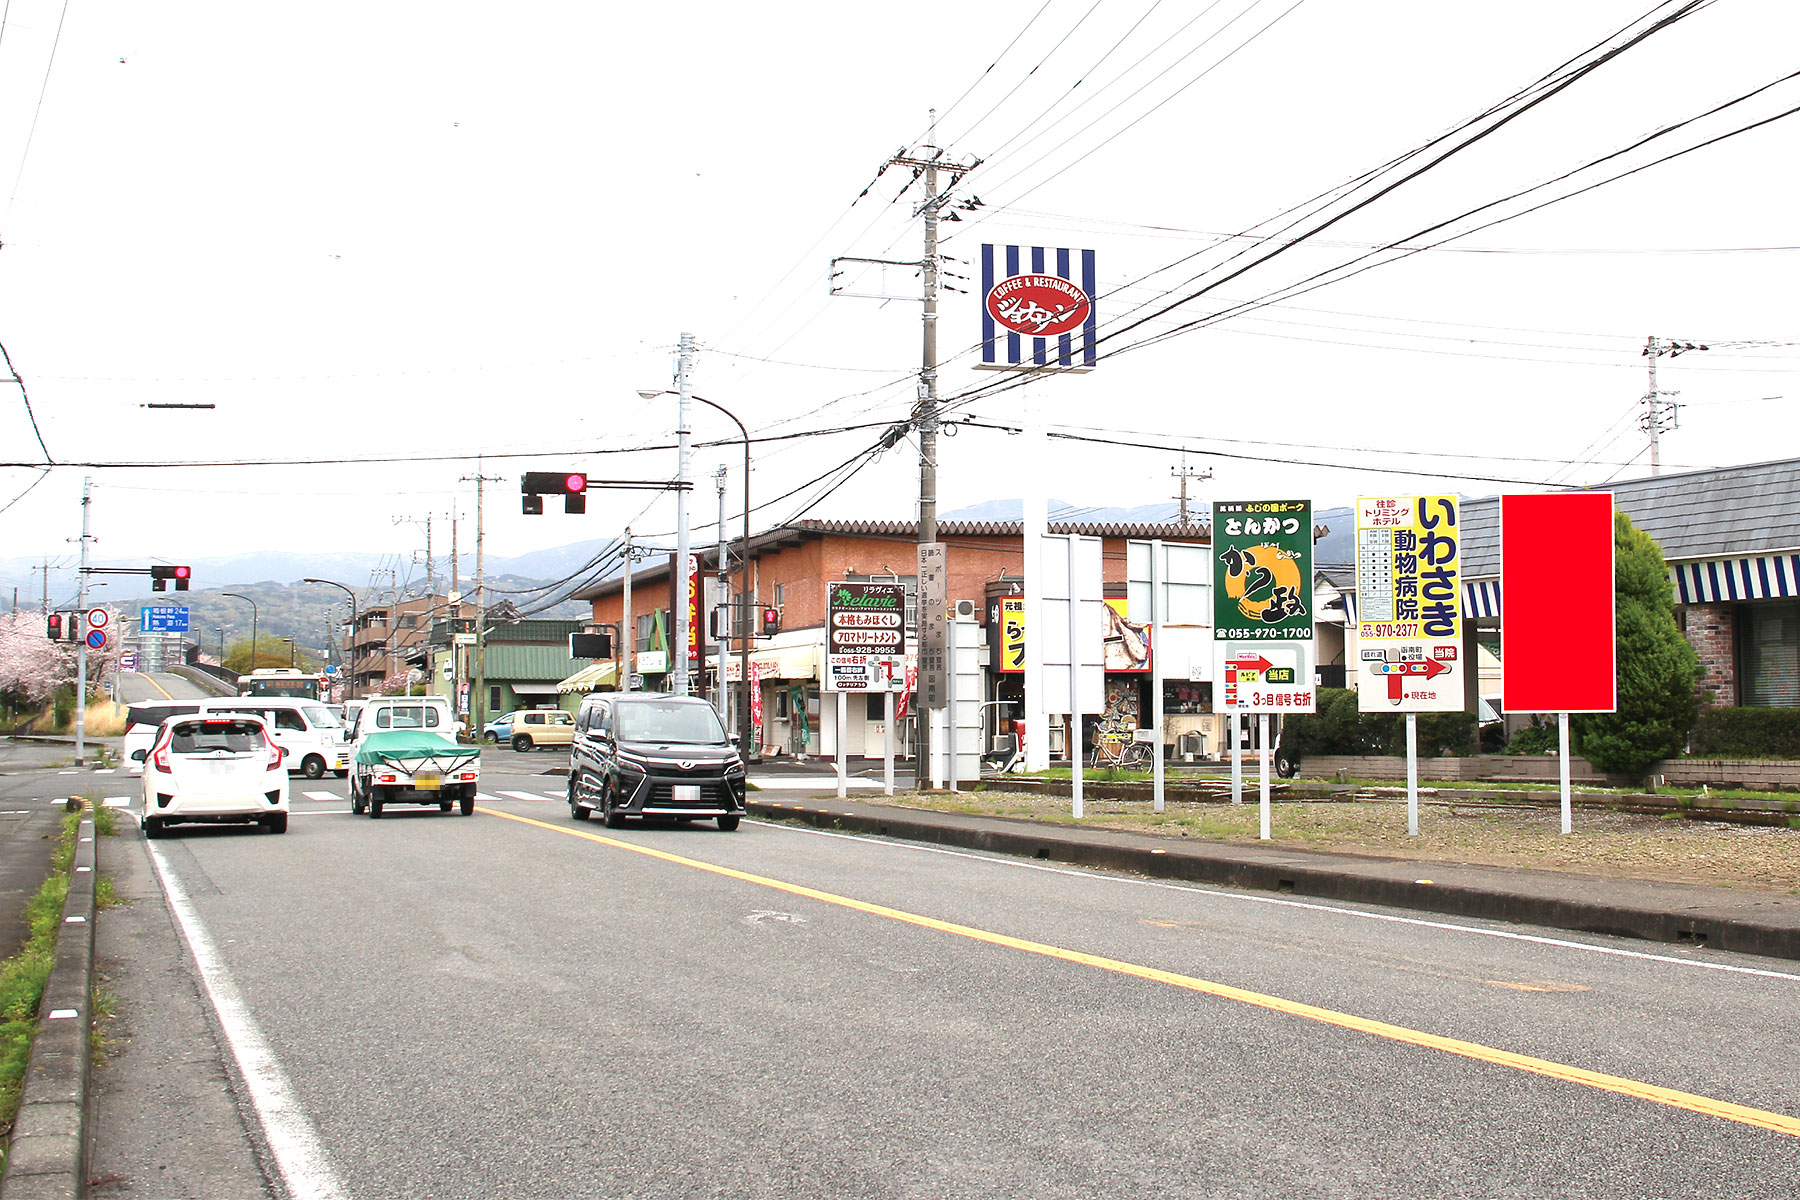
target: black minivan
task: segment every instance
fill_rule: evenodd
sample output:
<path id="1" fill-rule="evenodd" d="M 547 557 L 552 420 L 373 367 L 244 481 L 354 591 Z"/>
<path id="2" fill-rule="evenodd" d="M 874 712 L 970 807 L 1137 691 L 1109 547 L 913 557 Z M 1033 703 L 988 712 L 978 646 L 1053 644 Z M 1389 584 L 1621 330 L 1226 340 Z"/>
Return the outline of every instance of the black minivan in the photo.
<path id="1" fill-rule="evenodd" d="M 597 811 L 609 827 L 618 828 L 627 816 L 715 820 L 722 831 L 736 830 L 744 813 L 746 766 L 733 739 L 728 736 L 713 706 L 701 698 L 655 693 L 600 693 L 587 696 L 579 709 L 572 746 L 568 799 L 573 819 L 584 820 Z"/>

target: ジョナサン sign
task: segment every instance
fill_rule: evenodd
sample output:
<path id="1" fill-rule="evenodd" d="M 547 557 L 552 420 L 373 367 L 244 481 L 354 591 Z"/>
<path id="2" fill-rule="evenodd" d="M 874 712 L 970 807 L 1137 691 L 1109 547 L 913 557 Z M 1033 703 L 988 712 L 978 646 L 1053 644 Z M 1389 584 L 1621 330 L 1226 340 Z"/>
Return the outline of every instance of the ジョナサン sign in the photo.
<path id="1" fill-rule="evenodd" d="M 1090 370 L 1096 363 L 1095 251 L 985 244 L 981 247 L 982 353 L 978 367 L 1001 370 L 1044 368 L 1077 371 Z"/>

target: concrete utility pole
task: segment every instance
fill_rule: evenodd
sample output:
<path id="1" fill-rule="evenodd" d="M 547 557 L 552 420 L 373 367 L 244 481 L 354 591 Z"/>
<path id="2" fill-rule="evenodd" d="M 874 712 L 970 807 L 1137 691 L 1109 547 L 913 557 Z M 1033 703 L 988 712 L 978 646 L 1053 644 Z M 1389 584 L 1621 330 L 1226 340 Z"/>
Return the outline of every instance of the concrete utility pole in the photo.
<path id="1" fill-rule="evenodd" d="M 922 317 L 922 351 L 918 400 L 912 415 L 920 437 L 920 474 L 918 542 L 922 554 L 937 543 L 938 380 L 937 328 L 940 264 L 938 237 L 941 214 L 954 187 L 976 163 L 963 164 L 946 158 L 943 150 L 934 144 L 936 113 L 933 109 L 927 143 L 915 154 L 896 155 L 888 164 L 908 167 L 923 176 L 925 195 L 913 213 L 924 222 Z M 947 631 L 943 613 L 928 621 L 924 609 L 927 599 L 921 589 L 919 626 L 920 698 L 927 696 L 926 678 L 927 664 L 938 670 L 947 665 L 948 649 L 941 636 Z M 915 768 L 915 787 L 926 788 L 930 775 L 930 707 L 920 702 Z M 939 168 L 947 168 L 954 172 L 949 187 L 939 190 Z"/>
<path id="2" fill-rule="evenodd" d="M 463 482 L 473 480 L 477 485 L 476 604 L 476 648 L 474 678 L 470 703 L 470 728 L 478 738 L 485 722 L 486 700 L 485 661 L 485 630 L 484 517 L 484 484 L 489 481 L 501 481 L 502 477 L 486 477 L 482 469 L 482 460 L 478 457 L 477 474 L 473 477 L 462 477 Z"/>
<path id="3" fill-rule="evenodd" d="M 671 623 L 674 627 L 674 662 L 671 667 L 674 695 L 687 696 L 690 690 L 688 666 L 688 615 L 691 603 L 689 560 L 688 492 L 691 454 L 689 419 L 690 381 L 689 377 L 694 343 L 691 333 L 683 332 L 680 336 L 677 378 L 678 407 L 677 536 L 675 572 L 678 578 L 674 593 L 675 609 L 671 614 Z"/>
<path id="4" fill-rule="evenodd" d="M 1652 334 L 1641 354 L 1648 359 L 1648 390 L 1644 397 L 1646 411 L 1638 424 L 1649 436 L 1651 476 L 1661 475 L 1660 432 L 1677 428 L 1679 405 L 1673 398 L 1680 392 L 1659 390 L 1657 375 L 1659 358 L 1663 356 L 1674 357 L 1689 351 L 1704 351 L 1710 349 L 1706 345 L 1659 338 Z"/>
<path id="5" fill-rule="evenodd" d="M 75 697 L 76 745 L 74 763 L 76 767 L 84 766 L 85 748 L 85 720 L 87 668 L 86 613 L 87 609 L 86 594 L 88 567 L 88 548 L 90 539 L 91 477 L 84 476 L 82 500 L 82 527 L 80 539 L 80 568 L 78 574 L 78 588 L 77 611 L 74 619 L 78 636 L 77 669 Z"/>
<path id="6" fill-rule="evenodd" d="M 725 616 L 717 637 L 717 683 L 716 704 L 722 722 L 728 730 L 733 727 L 729 713 L 732 693 L 726 682 L 726 669 L 731 626 L 730 615 L 734 610 L 729 606 L 729 574 L 725 520 L 725 496 L 726 468 L 722 463 L 715 471 L 718 513 L 717 560 L 716 564 L 717 584 L 716 592 L 717 602 L 712 611 L 717 614 L 723 609 Z"/>
<path id="7" fill-rule="evenodd" d="M 1188 503 L 1188 480 L 1201 481 L 1213 478 L 1213 471 L 1209 469 L 1203 470 L 1190 470 L 1187 466 L 1185 453 L 1183 451 L 1180 468 L 1171 468 L 1171 474 L 1179 478 L 1179 512 L 1178 519 L 1181 526 L 1185 527 L 1191 524 Z"/>
<path id="8" fill-rule="evenodd" d="M 635 670 L 635 628 L 632 609 L 632 578 L 635 563 L 631 530 L 628 526 L 624 531 L 624 538 L 621 637 L 623 656 L 620 677 L 614 683 L 621 692 L 633 691 L 632 676 Z"/>

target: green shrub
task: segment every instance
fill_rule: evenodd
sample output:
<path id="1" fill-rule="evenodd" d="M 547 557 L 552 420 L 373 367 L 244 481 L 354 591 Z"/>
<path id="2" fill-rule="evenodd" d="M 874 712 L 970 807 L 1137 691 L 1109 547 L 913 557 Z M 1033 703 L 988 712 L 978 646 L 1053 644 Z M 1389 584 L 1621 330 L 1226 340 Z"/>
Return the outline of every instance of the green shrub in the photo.
<path id="1" fill-rule="evenodd" d="M 1506 744 L 1503 753 L 1511 755 L 1539 755 L 1557 751 L 1559 747 L 1559 737 L 1556 725 L 1547 724 L 1529 726 L 1520 730 Z"/>
<path id="2" fill-rule="evenodd" d="M 1712 758 L 1800 758 L 1800 708 L 1712 708 L 1702 713 L 1691 736 L 1691 753 L 1697 756 Z"/>

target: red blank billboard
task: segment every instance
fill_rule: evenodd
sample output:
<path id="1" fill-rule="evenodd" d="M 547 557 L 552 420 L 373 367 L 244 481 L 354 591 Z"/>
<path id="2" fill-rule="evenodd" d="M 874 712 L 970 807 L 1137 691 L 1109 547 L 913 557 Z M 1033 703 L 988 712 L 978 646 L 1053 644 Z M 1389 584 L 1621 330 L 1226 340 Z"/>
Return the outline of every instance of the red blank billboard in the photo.
<path id="1" fill-rule="evenodd" d="M 1502 708 L 1507 712 L 1613 712 L 1616 707 L 1614 571 L 1614 499 L 1611 493 L 1502 495 L 1500 511 Z"/>

